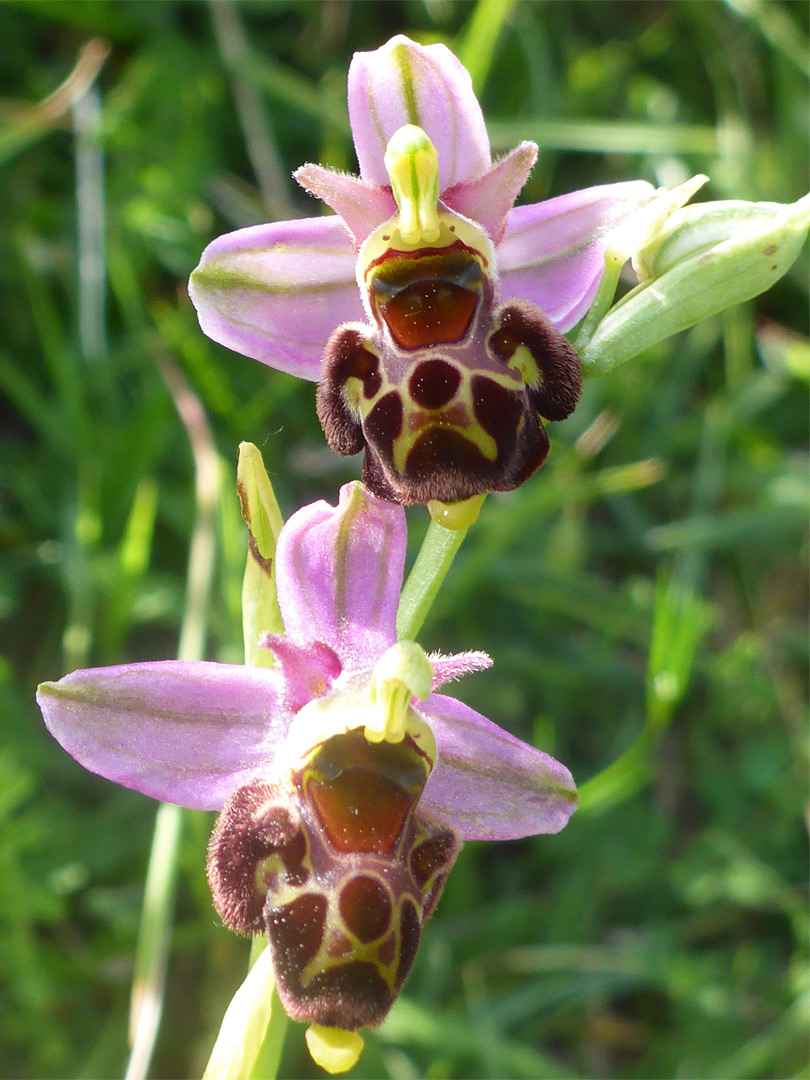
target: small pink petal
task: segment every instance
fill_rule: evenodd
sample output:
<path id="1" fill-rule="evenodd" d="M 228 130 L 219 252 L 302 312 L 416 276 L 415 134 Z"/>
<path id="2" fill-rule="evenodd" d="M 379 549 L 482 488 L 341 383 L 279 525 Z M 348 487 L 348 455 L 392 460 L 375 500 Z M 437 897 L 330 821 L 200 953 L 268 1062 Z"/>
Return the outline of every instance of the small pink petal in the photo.
<path id="1" fill-rule="evenodd" d="M 301 378 L 318 380 L 325 341 L 341 322 L 365 318 L 355 275 L 356 254 L 349 234 L 339 218 L 320 217 L 256 226 L 221 236 L 207 246 L 189 282 L 189 292 L 203 330 L 212 339 L 240 353 Z"/>
<path id="2" fill-rule="evenodd" d="M 310 701 L 325 694 L 342 671 L 340 660 L 330 647 L 319 641 L 308 644 L 295 644 L 283 635 L 264 633 L 258 643 L 260 647 L 269 649 L 275 656 L 285 683 L 284 694 L 285 706 L 292 712 L 297 712 Z"/>
<path id="3" fill-rule="evenodd" d="M 66 750 L 88 770 L 157 799 L 196 809 L 219 809 L 229 794 L 256 774 L 272 769 L 277 747 L 284 739 L 292 719 L 282 702 L 279 673 L 273 670 L 200 662 L 165 661 L 76 671 L 55 683 L 43 683 L 36 695 L 48 729 Z"/>
<path id="4" fill-rule="evenodd" d="M 280 534 L 275 555 L 279 603 L 287 634 L 297 642 L 324 641 L 337 653 L 346 668 L 368 668 L 395 640 L 395 623 L 404 566 L 406 538 L 405 514 L 401 507 L 372 495 L 359 481 L 343 486 L 337 508 L 322 501 L 305 506 L 290 517 Z"/>
<path id="5" fill-rule="evenodd" d="M 355 177 L 313 164 L 300 167 L 293 176 L 304 189 L 330 206 L 342 219 L 358 246 L 381 224 L 392 216 L 396 210 L 396 203 L 390 188 L 374 187 Z"/>
<path id="6" fill-rule="evenodd" d="M 349 69 L 348 86 L 349 113 L 361 177 L 372 186 L 385 186 L 390 182 L 384 164 L 384 153 L 391 136 L 404 124 L 416 124 L 428 134 L 438 153 L 441 191 L 482 175 L 490 166 L 489 142 L 480 106 L 475 96 L 469 74 L 457 58 L 442 43 L 422 47 L 401 34 L 397 35 L 376 51 L 355 53 Z"/>
<path id="7" fill-rule="evenodd" d="M 503 158 L 494 164 L 489 171 L 479 178 L 458 184 L 444 192 L 441 199 L 451 209 L 481 225 L 496 244 L 500 241 L 506 226 L 506 218 L 526 180 L 537 158 L 537 145 L 530 142 L 523 142 Z"/>
<path id="8" fill-rule="evenodd" d="M 434 675 L 431 686 L 432 691 L 450 681 L 458 679 L 468 674 L 488 668 L 492 666 L 493 660 L 488 654 L 478 651 L 469 651 L 461 653 L 448 655 L 434 653 L 428 654 L 428 659 L 433 667 Z"/>
<path id="9" fill-rule="evenodd" d="M 576 791 L 570 773 L 561 763 L 523 742 L 455 699 L 434 693 L 422 704 L 415 705 L 429 720 L 437 738 L 439 759 L 428 781 L 420 805 L 456 829 L 463 840 L 505 840 L 562 830 L 576 807 Z"/>

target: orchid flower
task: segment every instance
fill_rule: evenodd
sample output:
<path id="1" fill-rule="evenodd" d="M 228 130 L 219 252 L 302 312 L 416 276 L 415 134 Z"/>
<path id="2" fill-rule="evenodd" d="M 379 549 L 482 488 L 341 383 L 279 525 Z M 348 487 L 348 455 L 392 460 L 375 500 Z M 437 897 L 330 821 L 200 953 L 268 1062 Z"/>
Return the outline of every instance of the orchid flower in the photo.
<path id="1" fill-rule="evenodd" d="M 320 501 L 296 512 L 282 528 L 276 550 L 276 581 L 285 634 L 264 634 L 261 644 L 275 656 L 275 667 L 261 668 L 206 662 L 152 662 L 78 671 L 39 688 L 38 698 L 48 729 L 85 768 L 157 799 L 220 813 L 209 847 L 208 872 L 215 905 L 226 926 L 242 934 L 267 933 L 281 1002 L 292 1017 L 315 1025 L 322 1038 L 381 1023 L 398 993 L 415 957 L 423 921 L 432 913 L 462 840 L 509 840 L 562 829 L 576 805 L 575 789 L 568 769 L 453 698 L 434 692 L 441 684 L 492 663 L 483 652 L 428 656 L 412 641 L 396 641 L 395 625 L 406 547 L 405 511 L 354 482 L 343 487 L 337 508 Z"/>
<path id="2" fill-rule="evenodd" d="M 466 69 L 444 45 L 421 46 L 399 35 L 374 52 L 355 54 L 348 75 L 349 115 L 361 174 L 358 178 L 309 163 L 294 174 L 299 184 L 328 204 L 338 215 L 260 225 L 221 236 L 207 247 L 189 286 L 203 331 L 218 342 L 280 370 L 318 382 L 317 411 L 330 447 L 344 455 L 365 450 L 362 477 L 369 489 L 385 500 L 453 504 L 492 490 L 510 490 L 527 480 L 544 461 L 550 444 L 540 419 L 561 420 L 575 408 L 581 389 L 579 358 L 562 334 L 582 319 L 597 291 L 611 237 L 657 194 L 649 183 L 637 181 L 594 187 L 533 205 L 512 206 L 536 159 L 537 145 L 527 141 L 493 164 L 483 116 Z"/>

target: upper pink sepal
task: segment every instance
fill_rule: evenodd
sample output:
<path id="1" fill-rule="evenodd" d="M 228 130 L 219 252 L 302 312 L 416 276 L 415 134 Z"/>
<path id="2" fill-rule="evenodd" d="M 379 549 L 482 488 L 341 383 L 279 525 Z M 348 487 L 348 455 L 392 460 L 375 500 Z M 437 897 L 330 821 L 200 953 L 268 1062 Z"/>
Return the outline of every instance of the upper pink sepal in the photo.
<path id="1" fill-rule="evenodd" d="M 395 624 L 405 557 L 406 537 L 405 513 L 400 506 L 374 496 L 358 481 L 342 487 L 337 508 L 322 500 L 304 507 L 290 517 L 279 537 L 276 555 L 278 598 L 287 635 L 297 642 L 323 641 L 335 651 L 346 669 L 368 668 L 396 639 Z"/>
<path id="2" fill-rule="evenodd" d="M 386 147 L 393 134 L 403 125 L 412 124 L 421 127 L 432 141 L 438 154 L 440 191 L 483 175 L 490 167 L 490 147 L 482 112 L 473 90 L 470 75 L 458 59 L 442 44 L 419 46 L 404 35 L 397 35 L 376 51 L 355 53 L 349 69 L 348 98 L 351 127 L 362 179 L 373 186 L 385 186 L 390 182 L 383 162 Z"/>

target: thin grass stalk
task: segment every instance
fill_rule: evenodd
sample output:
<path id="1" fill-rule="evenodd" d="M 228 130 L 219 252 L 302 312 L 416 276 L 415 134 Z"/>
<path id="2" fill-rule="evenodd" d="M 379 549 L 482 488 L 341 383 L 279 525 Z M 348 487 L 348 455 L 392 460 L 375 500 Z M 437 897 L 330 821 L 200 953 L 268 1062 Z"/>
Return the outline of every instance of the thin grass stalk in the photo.
<path id="1" fill-rule="evenodd" d="M 107 353 L 105 310 L 105 227 L 104 156 L 100 141 L 101 117 L 100 96 L 92 81 L 83 93 L 70 104 L 75 136 L 76 203 L 78 243 L 79 309 L 79 332 L 82 350 L 86 360 L 91 363 L 98 363 Z"/>
<path id="2" fill-rule="evenodd" d="M 158 811 L 146 882 L 144 903 L 137 946 L 130 1012 L 130 1036 L 131 1052 L 125 1080 L 146 1080 L 160 1024 L 166 980 L 174 904 L 179 844 L 182 831 L 183 811 L 177 806 L 162 804 Z M 189 553 L 184 611 L 178 646 L 178 659 L 186 661 L 203 659 L 215 555 L 216 514 L 221 482 L 221 473 L 212 434 L 202 405 L 189 387 L 181 370 L 169 356 L 160 353 L 156 360 L 189 438 L 194 460 L 196 511 Z"/>

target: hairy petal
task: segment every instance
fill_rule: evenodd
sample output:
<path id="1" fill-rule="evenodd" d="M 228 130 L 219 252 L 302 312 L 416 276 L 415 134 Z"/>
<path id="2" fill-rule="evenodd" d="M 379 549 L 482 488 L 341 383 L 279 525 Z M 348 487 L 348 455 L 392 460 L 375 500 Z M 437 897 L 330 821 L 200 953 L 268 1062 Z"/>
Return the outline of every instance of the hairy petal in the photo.
<path id="1" fill-rule="evenodd" d="M 498 252 L 502 300 L 525 298 L 541 308 L 562 332 L 579 322 L 591 303 L 603 271 L 605 252 L 615 231 L 625 225 L 630 217 L 654 198 L 655 189 L 644 181 L 631 181 L 585 189 L 540 203 L 513 208 L 508 214 L 506 227 Z"/>
<path id="2" fill-rule="evenodd" d="M 272 768 L 277 745 L 284 739 L 292 718 L 281 703 L 280 682 L 276 671 L 215 663 L 166 661 L 75 671 L 57 682 L 41 684 L 37 696 L 47 727 L 61 745 L 87 769 L 152 797 L 195 809 L 219 809 L 231 791 L 258 773 Z"/>
<path id="3" fill-rule="evenodd" d="M 221 236 L 209 244 L 190 280 L 189 291 L 203 331 L 214 340 L 238 352 L 293 375 L 314 381 L 319 378 L 322 352 L 327 338 L 342 321 L 365 318 L 355 278 L 355 250 L 348 232 L 339 218 L 323 217 L 275 223 L 247 228 Z"/>
<path id="4" fill-rule="evenodd" d="M 361 483 L 344 484 L 337 508 L 321 500 L 297 511 L 285 524 L 277 545 L 277 583 L 280 606 L 288 635 L 297 642 L 321 641 L 333 648 L 347 668 L 369 667 L 395 640 L 395 623 L 404 564 L 406 539 L 405 515 L 401 507 L 373 496 Z"/>
<path id="5" fill-rule="evenodd" d="M 489 171 L 477 179 L 456 185 L 443 193 L 442 199 L 449 208 L 482 226 L 497 244 L 500 240 L 506 227 L 506 219 L 536 160 L 538 148 L 533 142 L 524 142 L 493 165 Z"/>
<path id="6" fill-rule="evenodd" d="M 299 168 L 293 176 L 303 188 L 330 206 L 341 218 L 359 246 L 377 227 L 393 215 L 397 208 L 391 189 L 373 186 L 356 177 L 314 164 L 309 164 Z"/>
<path id="7" fill-rule="evenodd" d="M 433 668 L 434 674 L 431 688 L 435 690 L 443 684 L 460 678 L 468 674 L 491 667 L 493 663 L 492 657 L 481 651 L 468 651 L 462 653 L 446 655 L 435 653 L 428 654 L 428 658 Z"/>
<path id="8" fill-rule="evenodd" d="M 349 69 L 348 84 L 349 114 L 361 175 L 367 183 L 377 186 L 389 185 L 389 180 L 384 164 L 384 152 L 391 137 L 402 125 L 413 124 L 423 128 L 438 152 L 440 191 L 484 174 L 490 166 L 489 142 L 480 106 L 475 96 L 469 74 L 460 62 L 443 44 L 421 47 L 403 35 L 397 35 L 376 51 L 355 53 Z"/>
<path id="9" fill-rule="evenodd" d="M 505 840 L 562 830 L 576 806 L 575 787 L 569 771 L 556 760 L 516 738 L 461 702 L 443 695 L 433 694 L 419 709 L 429 720 L 437 738 L 439 758 L 426 786 L 420 805 L 457 830 L 463 840 Z"/>

